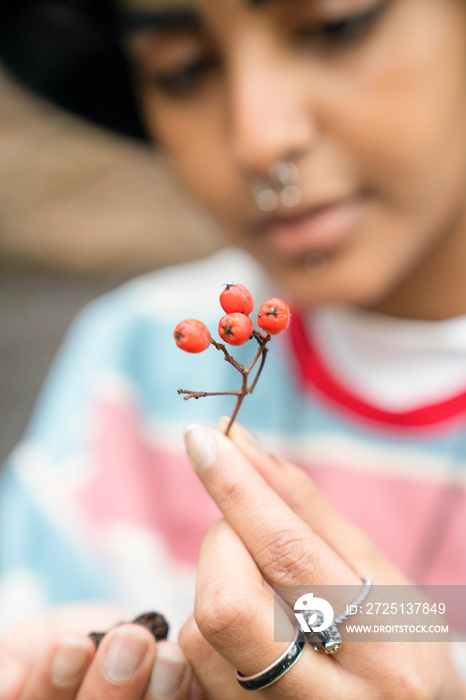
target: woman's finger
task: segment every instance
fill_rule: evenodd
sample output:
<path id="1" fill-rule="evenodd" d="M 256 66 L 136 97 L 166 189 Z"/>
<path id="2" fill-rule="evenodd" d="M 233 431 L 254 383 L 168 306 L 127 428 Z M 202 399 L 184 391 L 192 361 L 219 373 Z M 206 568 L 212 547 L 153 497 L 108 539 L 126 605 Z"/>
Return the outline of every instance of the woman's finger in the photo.
<path id="1" fill-rule="evenodd" d="M 250 694 L 239 686 L 235 679 L 232 667 L 220 653 L 211 646 L 201 633 L 193 616 L 185 624 L 180 633 L 179 642 L 192 668 L 195 679 L 193 683 L 195 690 L 188 700 L 229 700 L 233 698 L 251 698 Z"/>
<path id="2" fill-rule="evenodd" d="M 13 655 L 26 668 L 32 668 L 58 638 L 62 635 L 71 632 L 86 635 L 92 630 L 109 629 L 120 623 L 121 620 L 131 619 L 132 611 L 123 608 L 101 603 L 76 603 L 56 607 L 28 617 L 23 621 L 15 623 L 4 632 L 1 637 L 1 645 Z"/>
<path id="3" fill-rule="evenodd" d="M 162 641 L 157 644 L 157 653 L 155 663 L 151 674 L 146 700 L 189 700 L 201 700 L 201 698 L 192 697 L 192 673 L 185 656 L 180 647 L 176 644 L 166 641 Z"/>
<path id="4" fill-rule="evenodd" d="M 366 533 L 345 518 L 332 506 L 315 485 L 311 478 L 300 468 L 285 460 L 278 459 L 266 451 L 251 433 L 241 425 L 235 422 L 230 432 L 230 438 L 242 453 L 271 487 L 305 523 L 331 547 L 353 570 L 364 573 L 370 572 L 371 578 L 400 585 L 409 583 L 408 579 L 378 550 Z M 222 419 L 218 426 L 219 430 L 223 430 L 228 419 Z"/>
<path id="5" fill-rule="evenodd" d="M 235 669 L 239 669 L 243 675 L 258 673 L 277 660 L 288 644 L 274 642 L 275 609 L 271 592 L 264 586 L 255 563 L 240 538 L 224 520 L 210 529 L 204 541 L 199 562 L 195 612 L 196 623 L 203 637 L 233 668 L 226 666 L 202 644 L 192 626 L 182 641 L 195 673 L 206 690 L 209 700 L 239 700 L 247 696 L 233 681 Z M 438 689 L 443 686 L 448 687 L 448 678 L 443 678 L 441 669 L 449 667 L 438 659 L 443 650 L 425 644 L 369 643 L 343 644 L 342 650 L 332 657 L 316 653 L 308 643 L 294 666 L 273 684 L 255 693 L 255 697 L 265 700 L 290 700 L 311 697 L 315 700 L 326 700 L 330 697 L 348 700 L 379 697 L 394 700 L 403 697 L 437 697 Z M 457 691 L 458 685 L 453 679 L 452 686 Z"/>
<path id="6" fill-rule="evenodd" d="M 228 521 L 246 545 L 267 581 L 272 585 L 296 585 L 337 584 L 360 585 L 360 577 L 301 519 L 265 481 L 247 459 L 230 440 L 216 430 L 195 425 L 188 428 L 186 438 L 187 449 L 192 463 L 204 485 Z"/>
<path id="7" fill-rule="evenodd" d="M 83 677 L 91 662 L 95 652 L 94 644 L 87 636 L 76 634 L 67 634 L 58 639 L 30 671 L 27 676 L 27 680 L 20 696 L 20 700 L 74 700 L 76 696 Z"/>
<path id="8" fill-rule="evenodd" d="M 224 514 L 226 519 L 242 540 L 265 579 L 273 586 L 297 585 L 309 587 L 334 585 L 323 597 L 331 603 L 336 614 L 344 610 L 345 605 L 354 601 L 362 586 L 360 578 L 348 564 L 292 510 L 266 482 L 254 467 L 229 439 L 215 430 L 193 425 L 187 432 L 187 446 L 192 462 L 208 491 Z M 408 681 L 403 677 L 404 659 L 412 656 L 412 668 L 422 668 L 425 679 L 429 661 L 418 645 L 404 645 L 387 642 L 376 643 L 367 641 L 356 644 L 344 643 L 334 658 L 324 660 L 347 671 L 363 680 L 376 686 L 392 680 L 396 689 L 396 678 L 402 685 Z M 296 590 L 280 588 L 280 593 L 292 606 L 296 601 Z M 221 639 L 220 635 L 208 633 L 202 616 L 198 623 L 202 633 L 207 636 L 213 645 L 212 636 Z M 241 611 L 248 602 L 246 598 L 231 605 L 231 610 Z M 368 575 L 376 581 L 378 574 L 371 571 L 360 571 L 361 576 Z M 267 635 L 269 627 L 262 620 L 258 625 Z M 260 648 L 261 642 L 256 637 L 256 644 Z M 239 635 L 243 627 L 236 626 Z M 229 633 L 227 642 L 232 643 Z M 231 658 L 226 650 L 226 658 Z"/>
<path id="9" fill-rule="evenodd" d="M 175 700 L 187 700 L 190 679 L 190 672 L 183 654 L 179 646 L 168 641 L 157 644 L 149 631 L 138 625 L 130 624 L 119 627 L 109 632 L 101 642 L 91 665 L 82 683 L 76 700 L 143 700 L 164 700 L 168 698 Z"/>
<path id="10" fill-rule="evenodd" d="M 26 679 L 26 668 L 19 662 L 17 658 L 4 647 L 0 645 L 0 700 L 18 700 L 21 690 Z"/>
<path id="11" fill-rule="evenodd" d="M 86 634 L 64 634 L 57 638 L 57 631 L 64 628 L 97 629 L 114 625 L 117 619 L 128 615 L 114 609 L 91 606 L 64 608 L 37 618 L 37 622 L 30 625 L 15 625 L 5 636 L 5 646 L 0 648 L 0 698 L 8 700 L 92 700 L 104 697 L 110 700 L 136 700 L 143 697 L 148 700 L 171 698 L 175 700 L 184 700 L 188 697 L 191 674 L 181 649 L 175 644 L 163 641 L 156 644 L 149 631 L 138 625 L 123 625 L 111 630 L 103 639 L 96 654 L 94 645 Z M 4 685 L 9 694 L 2 695 L 2 660 L 8 657 L 9 663 L 5 662 Z M 24 663 L 20 663 L 19 656 L 22 638 Z M 55 642 L 49 642 L 55 636 Z"/>
<path id="12" fill-rule="evenodd" d="M 235 668 L 247 676 L 263 670 L 277 659 L 286 650 L 293 635 L 294 627 L 284 613 L 275 609 L 273 594 L 264 584 L 263 579 L 254 561 L 241 540 L 226 521 L 220 521 L 211 528 L 204 540 L 200 555 L 196 593 L 195 616 L 196 624 L 204 638 L 230 664 L 230 668 L 220 663 L 197 638 L 191 625 L 190 635 L 185 631 L 184 641 L 194 672 L 208 691 L 209 697 L 215 697 L 223 679 L 224 687 L 220 698 L 247 697 L 235 679 Z M 344 670 L 325 655 L 315 653 L 310 645 L 306 645 L 303 653 L 296 663 L 285 675 L 263 692 L 265 698 L 303 698 L 303 688 L 316 700 L 326 697 L 337 697 L 343 678 L 349 691 L 353 683 Z M 274 635 L 278 623 L 284 640 L 288 632 L 288 641 L 274 641 Z"/>
<path id="13" fill-rule="evenodd" d="M 343 517 L 327 500 L 316 487 L 313 481 L 303 470 L 287 461 L 279 460 L 267 453 L 256 439 L 241 424 L 234 424 L 230 434 L 231 439 L 266 481 L 286 503 L 356 571 L 369 572 L 372 578 L 384 583 L 405 585 L 410 583 L 402 573 L 379 551 L 365 533 Z M 357 655 L 355 667 L 362 667 L 361 676 L 373 682 L 371 670 L 375 667 L 379 668 L 377 683 L 383 687 L 385 677 L 395 691 L 397 684 L 418 687 L 431 683 L 435 686 L 435 670 L 440 666 L 435 662 L 442 658 L 443 669 L 452 665 L 448 658 L 447 645 L 440 644 L 433 656 L 431 645 L 399 644 L 366 643 L 348 645 L 344 644 L 336 659 L 344 664 L 354 662 L 353 654 Z M 425 669 L 417 679 L 414 673 L 408 678 L 403 678 L 402 670 L 410 667 L 408 659 L 412 660 L 411 669 Z M 219 429 L 225 428 L 225 424 L 221 422 Z M 453 672 L 451 678 L 456 678 Z"/>

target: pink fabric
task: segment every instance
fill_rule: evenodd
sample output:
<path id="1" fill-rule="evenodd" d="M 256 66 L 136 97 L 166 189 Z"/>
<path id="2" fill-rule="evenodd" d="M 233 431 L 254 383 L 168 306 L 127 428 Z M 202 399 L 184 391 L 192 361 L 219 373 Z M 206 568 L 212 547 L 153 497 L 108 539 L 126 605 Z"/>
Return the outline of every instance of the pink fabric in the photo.
<path id="1" fill-rule="evenodd" d="M 149 445 L 140 433 L 137 412 L 130 404 L 121 405 L 107 401 L 97 405 L 98 419 L 92 447 L 94 478 L 76 497 L 90 524 L 99 529 L 114 520 L 138 524 L 160 533 L 166 540 L 173 556 L 179 560 L 192 563 L 196 563 L 202 538 L 209 525 L 222 517 L 216 506 L 208 496 L 184 454 L 178 450 L 168 452 Z"/>
<path id="2" fill-rule="evenodd" d="M 363 474 L 350 469 L 326 464 L 325 467 L 308 469 L 316 484 L 342 515 L 348 518 L 368 534 L 394 564 L 410 576 L 416 577 L 419 564 L 420 548 L 433 544 L 430 540 L 441 536 L 440 545 L 427 571 L 422 574 L 422 584 L 463 584 L 466 579 L 466 559 L 464 555 L 464 534 L 466 530 L 466 495 L 464 490 L 450 491 L 447 487 L 405 478 Z M 440 500 L 445 504 L 448 522 L 444 532 L 437 526 L 436 517 Z"/>
<path id="3" fill-rule="evenodd" d="M 95 457 L 94 478 L 78 495 L 78 502 L 92 525 L 99 529 L 115 520 L 139 524 L 164 536 L 173 556 L 177 559 L 192 564 L 196 562 L 203 535 L 211 523 L 222 516 L 206 493 L 184 454 L 177 451 L 168 452 L 148 444 L 138 431 L 138 415 L 132 406 L 106 402 L 99 405 L 99 427 L 95 434 L 93 452 Z M 462 552 L 466 527 L 466 496 L 464 492 L 448 496 L 446 487 L 397 477 L 362 474 L 345 467 L 326 465 L 322 468 L 303 465 L 339 511 L 367 532 L 395 564 L 409 574 L 415 573 L 417 556 L 421 545 L 425 546 L 429 528 L 434 528 L 430 534 L 433 538 L 441 534 L 435 528 L 434 515 L 440 499 L 449 498 L 453 511 L 447 530 L 442 536 L 441 546 L 423 583 L 436 584 L 459 584 L 466 580 L 466 559 L 455 554 Z"/>

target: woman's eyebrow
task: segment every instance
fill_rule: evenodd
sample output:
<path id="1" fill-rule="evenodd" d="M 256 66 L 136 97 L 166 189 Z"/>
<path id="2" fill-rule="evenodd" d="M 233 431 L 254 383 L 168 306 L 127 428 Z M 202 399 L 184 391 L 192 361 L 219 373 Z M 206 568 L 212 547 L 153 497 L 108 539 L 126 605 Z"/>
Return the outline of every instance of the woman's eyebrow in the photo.
<path id="1" fill-rule="evenodd" d="M 181 5 L 175 6 L 162 5 L 159 7 L 124 8 L 119 11 L 119 19 L 120 31 L 124 34 L 129 34 L 149 29 L 155 31 L 170 31 L 176 29 L 184 29 L 199 28 L 203 25 L 201 14 L 193 7 Z M 268 4 L 284 3 L 290 0 L 243 0 L 244 3 L 256 7 L 261 7 Z"/>
<path id="2" fill-rule="evenodd" d="M 119 16 L 120 31 L 124 34 L 131 34 L 146 30 L 161 31 L 159 32 L 181 29 L 199 28 L 202 24 L 202 20 L 201 16 L 197 10 L 188 6 L 172 7 L 162 6 L 159 8 L 130 9 L 126 8 L 120 11 Z"/>

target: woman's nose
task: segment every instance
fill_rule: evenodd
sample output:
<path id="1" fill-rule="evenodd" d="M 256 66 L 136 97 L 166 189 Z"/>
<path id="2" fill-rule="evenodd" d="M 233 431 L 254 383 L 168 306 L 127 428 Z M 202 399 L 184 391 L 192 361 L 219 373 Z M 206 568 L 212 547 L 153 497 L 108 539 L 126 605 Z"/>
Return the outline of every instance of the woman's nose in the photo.
<path id="1" fill-rule="evenodd" d="M 241 168 L 251 173 L 260 175 L 268 173 L 272 164 L 279 160 L 297 158 L 312 148 L 317 136 L 317 125 L 315 119 L 306 104 L 308 96 L 298 71 L 294 71 L 291 62 L 266 55 L 257 47 L 251 46 L 249 52 L 243 51 L 231 73 L 230 103 L 230 134 L 234 159 Z"/>

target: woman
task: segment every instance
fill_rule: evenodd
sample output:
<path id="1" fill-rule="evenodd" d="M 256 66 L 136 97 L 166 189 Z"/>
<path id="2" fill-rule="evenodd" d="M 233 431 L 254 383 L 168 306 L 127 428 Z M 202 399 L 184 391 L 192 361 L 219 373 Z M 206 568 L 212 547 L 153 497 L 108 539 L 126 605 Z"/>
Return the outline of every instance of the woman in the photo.
<path id="1" fill-rule="evenodd" d="M 297 640 L 273 642 L 273 597 L 267 585 L 350 586 L 359 592 L 346 603 L 369 599 L 372 584 L 464 583 L 464 492 L 460 489 L 463 453 L 466 300 L 463 264 L 466 254 L 466 6 L 462 0 L 293 0 L 292 8 L 282 0 L 196 0 L 180 2 L 125 0 L 119 8 L 122 43 L 132 68 L 137 97 L 148 133 L 168 154 L 180 179 L 268 274 L 268 282 L 246 257 L 224 256 L 149 279 L 89 311 L 64 356 L 30 434 L 28 444 L 52 443 L 55 462 L 89 453 L 69 449 L 69 425 L 101 402 L 96 440 L 78 438 L 99 455 L 99 468 L 73 491 L 84 526 L 105 532 L 107 553 L 127 536 L 128 550 L 143 539 L 136 532 L 109 530 L 123 519 L 163 535 L 181 561 L 192 560 L 201 531 L 217 517 L 206 499 L 192 508 L 194 481 L 181 470 L 178 453 L 166 444 L 189 413 L 170 399 L 174 386 L 189 387 L 193 371 L 201 389 L 222 389 L 229 382 L 210 357 L 179 359 L 174 367 L 166 335 L 173 322 L 195 313 L 209 324 L 216 315 L 205 280 L 243 273 L 256 298 L 271 284 L 296 307 L 290 341 L 277 342 L 266 369 L 264 392 L 246 402 L 243 418 L 270 445 L 291 456 L 303 469 L 273 458 L 239 427 L 229 441 L 217 431 L 195 425 L 186 432 L 187 450 L 195 471 L 224 518 L 207 532 L 199 558 L 195 615 L 181 630 L 180 643 L 195 675 L 192 697 L 243 698 L 246 685 L 263 698 L 462 698 L 466 691 L 442 643 L 345 643 L 330 657 Z M 191 677 L 177 646 L 159 647 L 132 626 L 110 633 L 96 654 L 83 636 L 68 639 L 63 649 L 53 645 L 24 680 L 19 671 L 6 698 L 143 698 L 155 658 L 149 689 L 153 698 L 187 697 Z M 155 523 L 148 504 L 127 494 L 143 516 L 138 520 L 113 484 L 128 470 L 127 484 L 140 481 L 148 443 L 141 450 L 140 427 L 151 425 L 151 463 L 170 464 L 173 482 L 153 477 L 151 496 L 157 503 Z M 114 368 L 132 378 L 131 386 L 113 381 L 110 392 L 90 397 L 100 376 Z M 125 343 L 125 356 L 103 358 L 95 329 Z M 194 406 L 197 420 L 213 423 L 221 402 Z M 19 485 L 3 491 L 29 513 Z M 82 598 L 109 594 L 90 583 Z M 16 477 L 27 471 L 21 449 L 17 455 Z M 141 547 L 137 559 L 154 551 L 165 565 L 164 551 Z M 77 361 L 80 336 L 92 347 Z M 93 582 L 96 567 L 79 541 Z M 333 509 L 306 475 L 307 470 L 338 511 Z M 151 318 L 151 336 L 141 329 L 141 318 Z M 107 502 L 97 490 L 98 480 L 111 494 Z M 136 420 L 132 395 L 135 389 L 141 420 Z M 47 488 L 61 481 L 52 468 Z M 276 661 L 284 650 L 293 666 Z M 116 435 L 132 435 L 112 449 Z M 84 391 L 62 389 L 71 380 Z M 63 399 L 50 399 L 55 387 Z"/>

